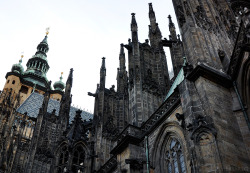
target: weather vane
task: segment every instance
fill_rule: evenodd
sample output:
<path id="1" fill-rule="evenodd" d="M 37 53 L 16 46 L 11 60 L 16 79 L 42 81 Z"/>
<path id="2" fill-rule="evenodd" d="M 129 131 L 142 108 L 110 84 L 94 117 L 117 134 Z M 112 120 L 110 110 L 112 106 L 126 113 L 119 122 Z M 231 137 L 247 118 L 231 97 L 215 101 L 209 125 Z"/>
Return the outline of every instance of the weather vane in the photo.
<path id="1" fill-rule="evenodd" d="M 50 27 L 46 28 L 46 35 L 50 34 L 49 33 Z"/>

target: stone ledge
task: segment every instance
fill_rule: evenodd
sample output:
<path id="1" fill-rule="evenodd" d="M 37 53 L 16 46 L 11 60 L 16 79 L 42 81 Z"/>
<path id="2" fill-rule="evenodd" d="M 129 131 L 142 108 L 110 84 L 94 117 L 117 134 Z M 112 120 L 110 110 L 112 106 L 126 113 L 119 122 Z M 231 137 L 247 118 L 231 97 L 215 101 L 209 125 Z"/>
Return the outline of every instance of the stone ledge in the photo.
<path id="1" fill-rule="evenodd" d="M 232 86 L 232 81 L 230 76 L 225 73 L 207 65 L 208 64 L 202 63 L 198 63 L 198 65 L 188 74 L 186 78 L 189 80 L 194 82 L 195 81 L 200 77 L 203 77 L 220 85 L 226 88 L 231 88 Z"/>

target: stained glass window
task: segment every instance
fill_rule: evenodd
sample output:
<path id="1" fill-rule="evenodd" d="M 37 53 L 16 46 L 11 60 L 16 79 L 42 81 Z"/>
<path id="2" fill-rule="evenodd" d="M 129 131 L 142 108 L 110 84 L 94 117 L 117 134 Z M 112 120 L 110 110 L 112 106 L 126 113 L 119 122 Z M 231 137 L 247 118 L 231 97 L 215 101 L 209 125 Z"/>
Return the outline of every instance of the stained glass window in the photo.
<path id="1" fill-rule="evenodd" d="M 166 164 L 167 168 L 167 172 L 170 173 L 186 173 L 186 168 L 183 153 L 182 148 L 179 142 L 179 141 L 174 138 L 170 138 L 169 142 L 167 143 L 165 155 Z"/>
<path id="2" fill-rule="evenodd" d="M 85 168 L 84 164 L 85 154 L 83 147 L 80 145 L 78 145 L 75 149 L 73 153 L 72 169 L 72 172 L 75 173 L 83 173 L 84 171 L 84 166 Z"/>
<path id="3" fill-rule="evenodd" d="M 66 171 L 67 173 L 67 167 L 69 156 L 69 152 L 67 146 L 65 146 L 61 148 L 59 156 L 58 171 L 56 172 L 61 173 Z"/>

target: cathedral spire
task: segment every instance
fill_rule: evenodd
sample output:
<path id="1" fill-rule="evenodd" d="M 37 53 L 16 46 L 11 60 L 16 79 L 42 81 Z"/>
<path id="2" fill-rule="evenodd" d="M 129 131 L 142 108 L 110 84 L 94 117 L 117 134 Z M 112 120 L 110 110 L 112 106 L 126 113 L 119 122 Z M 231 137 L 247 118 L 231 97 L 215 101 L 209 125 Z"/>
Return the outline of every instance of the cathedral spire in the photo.
<path id="1" fill-rule="evenodd" d="M 131 26 L 132 38 L 132 42 L 138 42 L 138 30 L 137 23 L 135 17 L 135 13 L 131 13 L 132 17 Z"/>
<path id="2" fill-rule="evenodd" d="M 36 83 L 40 89 L 41 87 L 44 92 L 48 89 L 51 89 L 51 86 L 49 86 L 47 77 L 46 76 L 47 73 L 50 67 L 49 67 L 47 59 L 47 53 L 49 49 L 47 38 L 48 40 L 47 32 L 43 40 L 38 44 L 36 53 L 28 61 L 26 65 L 27 66 L 27 70 L 23 73 L 23 79 L 29 81 L 29 82 L 32 88 L 33 87 L 35 83 Z"/>
<path id="3" fill-rule="evenodd" d="M 102 65 L 100 71 L 100 90 L 104 90 L 105 88 L 105 84 L 106 72 L 105 61 L 105 57 L 103 57 L 102 60 Z"/>
<path id="4" fill-rule="evenodd" d="M 170 38 L 171 39 L 174 41 L 178 40 L 177 39 L 176 31 L 174 23 L 172 21 L 171 15 L 168 16 L 169 20 L 169 24 Z"/>

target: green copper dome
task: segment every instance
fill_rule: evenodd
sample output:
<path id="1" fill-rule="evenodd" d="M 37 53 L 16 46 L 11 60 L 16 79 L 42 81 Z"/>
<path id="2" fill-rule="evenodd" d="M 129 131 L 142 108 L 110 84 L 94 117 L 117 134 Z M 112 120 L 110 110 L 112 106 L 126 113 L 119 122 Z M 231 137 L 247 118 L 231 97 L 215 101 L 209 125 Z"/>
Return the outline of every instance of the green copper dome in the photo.
<path id="1" fill-rule="evenodd" d="M 22 74 L 24 70 L 23 66 L 21 65 L 22 61 L 22 59 L 20 59 L 18 64 L 14 64 L 12 67 L 11 71 L 14 72 Z"/>
<path id="2" fill-rule="evenodd" d="M 62 79 L 62 76 L 61 76 L 59 81 L 55 82 L 53 86 L 55 90 L 59 90 L 62 91 L 65 87 L 65 85 L 62 81 L 63 77 Z"/>

